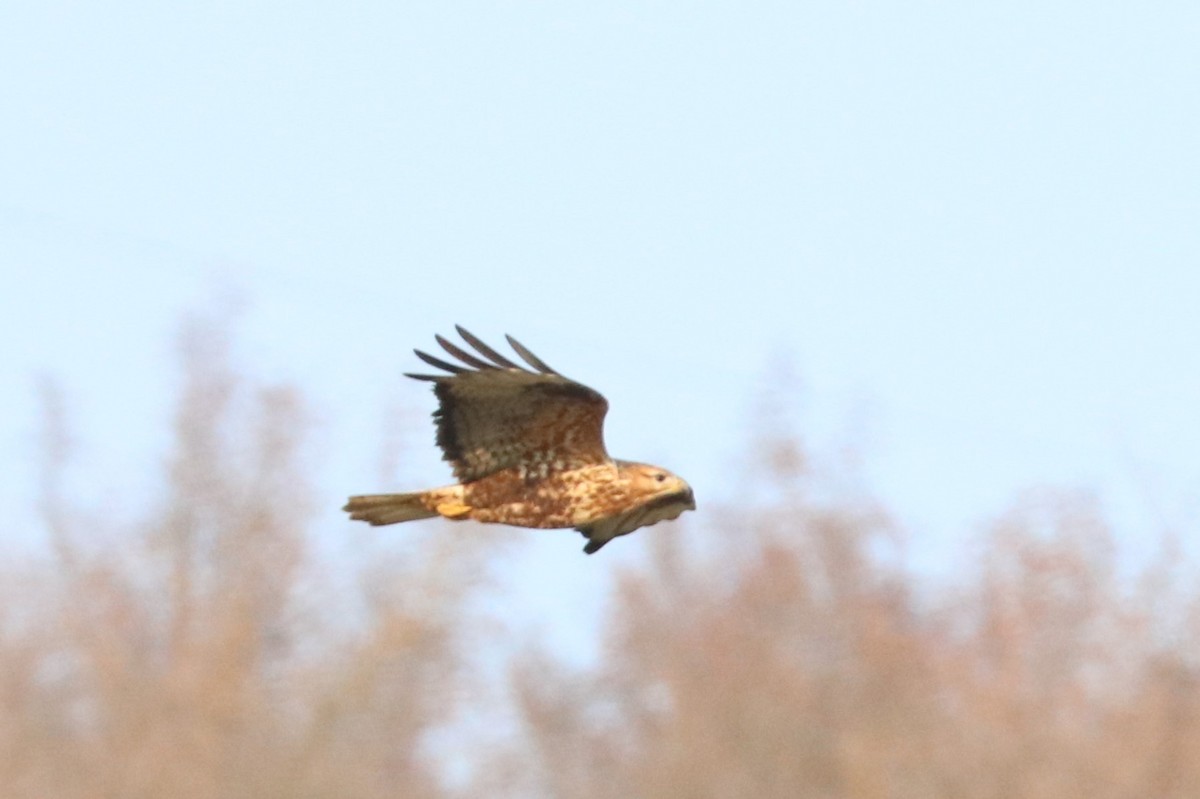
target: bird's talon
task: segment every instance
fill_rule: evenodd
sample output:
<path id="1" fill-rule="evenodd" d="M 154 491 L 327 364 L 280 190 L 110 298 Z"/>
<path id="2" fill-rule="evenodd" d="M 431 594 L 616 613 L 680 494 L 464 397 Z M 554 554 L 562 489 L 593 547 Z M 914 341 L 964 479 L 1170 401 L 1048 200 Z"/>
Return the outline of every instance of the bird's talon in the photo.
<path id="1" fill-rule="evenodd" d="M 462 519 L 467 517 L 471 510 L 469 506 L 456 502 L 446 502 L 438 505 L 436 509 L 438 514 L 446 518 L 453 519 Z"/>

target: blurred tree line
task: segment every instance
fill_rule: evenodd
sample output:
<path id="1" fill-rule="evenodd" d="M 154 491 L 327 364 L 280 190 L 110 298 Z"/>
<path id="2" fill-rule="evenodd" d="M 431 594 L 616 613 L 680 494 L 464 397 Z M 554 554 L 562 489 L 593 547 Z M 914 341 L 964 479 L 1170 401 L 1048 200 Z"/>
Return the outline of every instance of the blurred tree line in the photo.
<path id="1" fill-rule="evenodd" d="M 1120 562 L 1110 527 L 1092 496 L 1046 492 L 1028 499 L 994 522 L 960 579 L 936 586 L 902 568 L 886 507 L 829 487 L 798 439 L 756 440 L 755 500 L 748 506 L 704 502 L 703 512 L 630 538 L 648 551 L 645 561 L 620 573 L 596 665 L 571 669 L 543 650 L 518 649 L 502 667 L 503 678 L 484 677 L 472 655 L 483 633 L 477 602 L 488 559 L 478 537 L 413 531 L 411 549 L 363 567 L 335 590 L 323 580 L 306 452 L 309 418 L 296 391 L 258 385 L 231 367 L 226 337 L 199 323 L 180 336 L 182 381 L 161 492 L 129 503 L 141 516 L 115 522 L 101 511 L 76 508 L 61 486 L 71 446 L 54 390 L 46 390 L 41 510 L 49 545 L 45 557 L 5 558 L 0 570 L 0 797 L 225 799 L 231 797 L 814 797 L 822 799 L 1200 797 L 1200 605 L 1194 571 L 1164 539 L 1161 556 L 1131 569 Z M 465 763 L 465 776 L 448 782 L 434 745 L 481 696 L 512 709 L 516 723 Z"/>

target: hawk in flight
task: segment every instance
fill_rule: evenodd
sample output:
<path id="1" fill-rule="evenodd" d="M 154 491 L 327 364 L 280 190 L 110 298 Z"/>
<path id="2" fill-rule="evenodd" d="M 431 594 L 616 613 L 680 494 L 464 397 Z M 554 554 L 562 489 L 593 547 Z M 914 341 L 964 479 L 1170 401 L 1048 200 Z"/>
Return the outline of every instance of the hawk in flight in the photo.
<path id="1" fill-rule="evenodd" d="M 448 374 L 407 374 L 414 379 L 431 381 L 440 406 L 434 414 L 437 444 L 452 465 L 457 484 L 413 493 L 353 496 L 344 508 L 353 519 L 383 525 L 435 517 L 537 528 L 575 528 L 589 540 L 583 551 L 591 555 L 614 538 L 696 508 L 692 489 L 683 479 L 658 466 L 612 459 L 604 447 L 602 425 L 609 403 L 597 392 L 558 373 L 509 335 L 508 342 L 527 367 L 511 361 L 459 325 L 458 332 L 475 353 L 439 336 L 434 337 L 444 350 L 464 365 L 450 363 L 415 349 L 417 357 Z"/>

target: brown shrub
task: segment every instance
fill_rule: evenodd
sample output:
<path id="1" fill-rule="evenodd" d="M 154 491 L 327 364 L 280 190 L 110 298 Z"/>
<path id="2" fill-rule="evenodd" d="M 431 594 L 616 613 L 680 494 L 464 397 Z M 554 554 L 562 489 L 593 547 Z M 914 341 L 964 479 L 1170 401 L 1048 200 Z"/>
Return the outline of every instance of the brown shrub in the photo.
<path id="1" fill-rule="evenodd" d="M 640 534 L 647 561 L 620 573 L 599 663 L 574 671 L 543 651 L 520 651 L 511 664 L 511 700 L 520 718 L 516 737 L 492 750 L 466 751 L 475 795 L 581 797 L 813 797 L 847 799 L 1190 797 L 1200 795 L 1200 610 L 1194 573 L 1171 548 L 1137 566 L 1122 563 L 1113 531 L 1090 495 L 1047 492 L 1030 496 L 993 524 L 952 584 L 934 584 L 902 567 L 903 542 L 885 510 L 830 473 L 798 441 L 759 431 L 747 502 L 724 506 L 707 499 L 695 518 Z M 63 485 L 72 443 L 56 393 L 47 387 L 42 510 L 47 536 L 44 557 L 6 559 L 0 582 L 0 795 L 7 797 L 363 797 L 448 795 L 429 735 L 455 726 L 463 699 L 495 701 L 500 690 L 463 653 L 488 642 L 469 598 L 485 567 L 485 551 L 435 525 L 406 530 L 404 553 L 377 551 L 331 569 L 318 562 L 313 513 L 324 498 L 309 478 L 308 414 L 295 390 L 257 386 L 233 370 L 220 327 L 195 322 L 181 337 L 182 384 L 160 491 L 114 503 L 122 517 L 74 505 Z"/>
<path id="2" fill-rule="evenodd" d="M 1120 575 L 1112 532 L 1088 496 L 1044 493 L 1020 505 L 996 524 L 959 585 L 929 585 L 880 553 L 892 552 L 897 539 L 884 514 L 859 497 L 829 501 L 837 494 L 806 483 L 820 479 L 807 469 L 776 470 L 764 505 L 715 513 L 718 527 L 654 532 L 651 562 L 622 575 L 603 662 L 592 672 L 570 674 L 543 655 L 524 657 L 512 677 L 530 743 L 517 755 L 533 764 L 517 794 L 539 786 L 555 797 L 922 797 L 1065 798 L 1200 795 L 1200 762 L 1193 758 L 1200 727 L 1195 581 L 1172 579 L 1157 563 Z M 789 464 L 813 463 L 807 455 L 787 458 Z"/>
<path id="3" fill-rule="evenodd" d="M 0 633 L 0 794 L 9 797 L 356 797 L 436 795 L 438 774 L 424 748 L 425 734 L 451 718 L 458 657 L 455 631 L 470 575 L 468 567 L 446 568 L 445 541 L 430 537 L 410 558 L 386 557 L 386 580 L 364 568 L 350 594 L 333 593 L 313 555 L 313 487 L 307 477 L 305 441 L 310 422 L 295 390 L 255 386 L 234 371 L 220 327 L 196 321 L 181 337 L 182 385 L 160 494 L 118 503 L 138 520 L 109 531 L 110 523 L 74 506 L 61 488 L 70 442 L 53 390 L 46 393 L 46 463 L 42 503 L 51 553 L 5 574 Z"/>

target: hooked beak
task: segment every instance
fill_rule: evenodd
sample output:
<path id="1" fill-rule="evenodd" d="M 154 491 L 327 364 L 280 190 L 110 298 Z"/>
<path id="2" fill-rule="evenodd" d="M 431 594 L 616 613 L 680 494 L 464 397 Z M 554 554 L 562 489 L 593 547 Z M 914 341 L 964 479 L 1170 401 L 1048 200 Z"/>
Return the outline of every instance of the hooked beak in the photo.
<path id="1" fill-rule="evenodd" d="M 683 493 L 682 498 L 686 503 L 689 510 L 696 510 L 696 504 L 693 491 L 690 487 Z"/>

